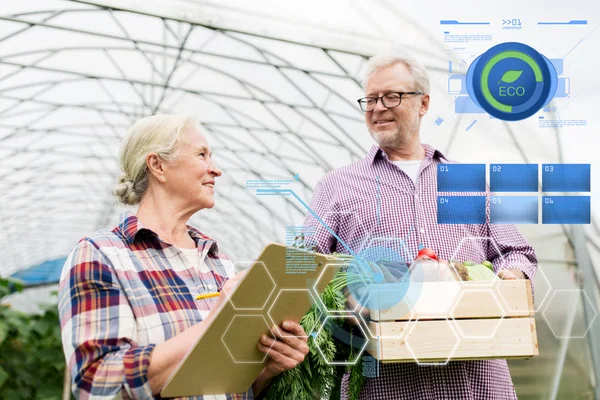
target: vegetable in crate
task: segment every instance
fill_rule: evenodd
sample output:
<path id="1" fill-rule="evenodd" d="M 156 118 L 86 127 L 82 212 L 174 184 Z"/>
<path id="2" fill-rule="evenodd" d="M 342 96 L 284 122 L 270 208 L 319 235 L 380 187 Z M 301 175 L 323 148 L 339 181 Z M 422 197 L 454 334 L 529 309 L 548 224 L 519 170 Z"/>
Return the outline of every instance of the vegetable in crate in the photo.
<path id="1" fill-rule="evenodd" d="M 326 326 L 317 337 L 310 336 L 308 343 L 310 351 L 303 362 L 295 368 L 284 372 L 274 378 L 267 390 L 266 399 L 273 400 L 292 398 L 296 400 L 330 399 L 333 394 L 337 394 L 344 368 L 330 365 L 324 360 L 316 346 L 316 341 L 327 359 L 356 358 L 355 350 L 347 344 L 335 339 L 330 327 Z M 453 280 L 491 280 L 496 278 L 493 272 L 493 265 L 488 261 L 484 261 L 480 264 L 470 261 L 462 263 L 453 261 L 451 266 L 447 261 L 439 259 L 433 250 L 426 248 L 420 250 L 417 259 L 421 258 L 427 262 L 437 262 L 438 267 L 450 269 Z M 339 272 L 328 285 L 320 296 L 327 309 L 331 310 L 342 311 L 346 309 L 346 299 L 349 294 L 345 288 L 355 279 L 364 279 L 347 272 Z M 349 400 L 358 400 L 364 381 L 362 356 L 354 365 L 346 367 L 345 371 L 350 371 L 349 384 Z M 306 332 L 316 332 L 322 323 L 323 314 L 315 303 L 301 320 L 300 324 Z M 376 263 L 386 278 L 390 273 L 386 266 L 387 260 Z M 346 255 L 334 254 L 334 256 L 345 259 L 348 263 L 352 261 L 353 257 Z M 345 320 L 341 318 L 331 318 L 335 324 L 342 326 Z"/>
<path id="2" fill-rule="evenodd" d="M 470 277 L 468 269 L 462 264 L 460 263 L 452 263 L 453 271 L 455 272 L 454 276 L 456 281 L 457 280 L 464 281 L 470 280 Z"/>
<path id="3" fill-rule="evenodd" d="M 461 270 L 466 271 L 466 275 L 469 279 L 465 279 L 464 275 L 465 271 L 461 276 L 461 280 L 479 281 L 480 280 L 491 280 L 498 279 L 494 272 L 494 268 L 492 263 L 488 261 L 484 261 L 478 264 L 473 261 L 468 260 L 462 263 L 456 262 L 451 263 L 457 271 Z"/>
<path id="4" fill-rule="evenodd" d="M 301 364 L 291 370 L 283 372 L 274 378 L 268 388 L 265 399 L 276 400 L 292 398 L 296 400 L 330 399 L 333 393 L 339 391 L 340 384 L 344 369 L 327 363 L 317 348 L 317 343 L 326 358 L 330 360 L 343 357 L 356 358 L 352 347 L 334 339 L 331 325 L 326 325 L 318 336 L 310 336 L 308 341 L 309 353 Z M 347 293 L 343 291 L 353 279 L 348 273 L 342 271 L 337 274 L 320 295 L 321 299 L 328 310 L 341 311 L 345 310 Z M 323 321 L 324 316 L 318 304 L 314 304 L 299 322 L 306 332 L 314 332 L 318 331 Z M 351 371 L 349 399 L 358 399 L 364 379 L 362 372 L 362 361 L 360 357 L 356 364 L 346 369 Z M 342 318 L 329 318 L 333 323 L 342 326 L 346 320 Z M 341 254 L 332 254 L 338 258 L 346 259 L 348 263 L 354 259 L 350 256 Z"/>
<path id="5" fill-rule="evenodd" d="M 435 252 L 429 248 L 422 248 L 417 255 L 417 260 L 421 259 L 426 260 L 433 260 L 437 261 L 436 269 L 439 268 L 438 277 L 444 277 L 448 275 L 444 274 L 443 268 L 450 268 L 451 276 L 456 280 L 466 281 L 471 280 L 492 280 L 496 279 L 493 264 L 489 261 L 483 261 L 479 264 L 469 260 L 462 263 L 453 261 L 450 264 L 446 261 L 438 258 Z"/>
<path id="6" fill-rule="evenodd" d="M 417 259 L 422 257 L 425 256 L 437 261 L 437 256 L 435 252 L 432 249 L 428 248 L 423 248 L 418 252 L 417 257 Z"/>

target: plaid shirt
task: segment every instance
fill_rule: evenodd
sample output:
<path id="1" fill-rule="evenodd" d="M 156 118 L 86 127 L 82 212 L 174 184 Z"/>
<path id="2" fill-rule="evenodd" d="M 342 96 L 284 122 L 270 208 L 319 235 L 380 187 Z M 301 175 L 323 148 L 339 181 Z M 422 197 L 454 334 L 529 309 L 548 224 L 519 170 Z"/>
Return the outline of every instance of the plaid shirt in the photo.
<path id="1" fill-rule="evenodd" d="M 373 246 L 398 248 L 404 238 L 404 260 L 415 259 L 420 244 L 435 250 L 441 259 L 473 260 L 489 260 L 493 262 L 496 273 L 503 268 L 518 268 L 533 280 L 537 261 L 533 250 L 514 226 L 489 224 L 489 211 L 487 217 L 488 223 L 481 225 L 457 224 L 437 224 L 437 164 L 450 162 L 439 152 L 428 145 L 423 145 L 426 154 L 421 163 L 416 183 L 388 159 L 387 154 L 375 145 L 364 159 L 327 174 L 316 186 L 310 208 L 355 252 Z M 445 366 L 420 366 L 415 363 L 380 364 L 379 378 L 367 378 L 360 399 L 516 399 L 506 360 L 495 359 L 479 361 L 451 361 Z M 304 224 L 316 227 L 314 237 L 319 252 L 328 253 L 333 252 L 348 253 L 347 249 L 325 228 L 313 216 L 309 216 Z M 342 384 L 342 398 L 347 398 L 348 378 L 346 374 Z M 490 240 L 467 239 L 460 245 L 462 238 L 492 238 L 497 247 Z M 453 193 L 457 195 L 468 195 L 474 193 Z"/>
<path id="2" fill-rule="evenodd" d="M 111 230 L 103 229 L 81 240 L 68 257 L 61 276 L 58 302 L 64 350 L 72 378 L 72 390 L 77 398 L 101 399 L 124 398 L 145 399 L 152 398 L 147 372 L 154 346 L 169 339 L 206 318 L 215 299 L 195 300 L 197 294 L 216 291 L 234 272 L 233 264 L 218 252 L 217 243 L 188 225 L 190 236 L 196 241 L 199 257 L 199 268 L 190 267 L 183 253 L 174 246 L 161 240 L 156 233 L 142 226 L 136 216 L 126 213 L 121 216 L 121 223 Z M 253 399 L 251 387 L 247 393 L 234 395 L 198 396 L 193 399 Z"/>

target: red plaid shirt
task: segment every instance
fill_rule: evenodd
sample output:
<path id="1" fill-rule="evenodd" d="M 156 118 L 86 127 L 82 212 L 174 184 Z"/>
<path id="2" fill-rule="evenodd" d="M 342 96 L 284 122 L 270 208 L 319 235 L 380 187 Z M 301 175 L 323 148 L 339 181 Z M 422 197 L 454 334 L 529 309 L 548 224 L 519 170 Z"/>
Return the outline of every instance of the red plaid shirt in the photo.
<path id="1" fill-rule="evenodd" d="M 415 258 L 420 244 L 435 250 L 441 259 L 474 260 L 491 260 L 497 272 L 505 268 L 518 268 L 532 280 L 536 270 L 537 260 L 532 248 L 514 226 L 489 224 L 489 210 L 486 225 L 437 224 L 437 164 L 449 162 L 442 153 L 424 144 L 425 153 L 415 182 L 389 160 L 386 153 L 374 145 L 365 158 L 350 165 L 328 173 L 316 186 L 310 207 L 355 253 L 372 246 L 386 246 L 393 241 L 398 246 L 403 242 L 403 250 L 409 260 Z M 477 361 L 452 361 L 444 366 L 420 366 L 415 363 L 381 364 L 379 377 L 367 378 L 360 399 L 407 399 L 515 399 L 516 395 L 506 361 L 496 359 Z M 315 236 L 317 251 L 325 253 L 335 252 L 348 253 L 347 249 L 322 225 L 310 215 L 304 224 L 316 227 Z M 347 398 L 347 374 L 342 385 L 342 398 Z M 469 195 L 474 193 L 452 193 L 456 195 Z M 491 193 L 476 193 L 483 196 Z"/>
<path id="2" fill-rule="evenodd" d="M 120 398 L 147 399 L 152 398 L 147 372 L 154 346 L 169 339 L 204 319 L 209 313 L 215 299 L 195 300 L 197 294 L 216 291 L 235 273 L 233 263 L 218 253 L 217 243 L 188 225 L 189 235 L 195 240 L 198 249 L 199 267 L 191 266 L 180 249 L 161 240 L 156 233 L 144 227 L 135 216 L 126 213 L 121 216 L 121 223 L 111 230 L 102 229 L 82 239 L 67 258 L 60 281 L 58 303 L 64 351 L 72 378 L 72 389 L 77 399 L 109 399 Z M 252 388 L 247 393 L 199 396 L 188 399 L 211 400 L 253 399 Z"/>

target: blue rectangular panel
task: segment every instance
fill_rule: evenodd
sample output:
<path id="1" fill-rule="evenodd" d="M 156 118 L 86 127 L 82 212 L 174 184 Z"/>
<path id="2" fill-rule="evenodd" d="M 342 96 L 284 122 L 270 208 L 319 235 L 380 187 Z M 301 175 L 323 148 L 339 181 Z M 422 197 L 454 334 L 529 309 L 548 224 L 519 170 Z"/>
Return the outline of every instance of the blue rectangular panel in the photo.
<path id="1" fill-rule="evenodd" d="M 561 75 L 563 72 L 563 59 L 550 59 L 550 61 L 556 70 L 557 75 Z"/>
<path id="2" fill-rule="evenodd" d="M 542 202 L 542 224 L 589 224 L 591 212 L 590 200 L 590 196 L 543 196 Z"/>
<path id="3" fill-rule="evenodd" d="M 486 192 L 486 175 L 485 164 L 441 164 L 437 166 L 437 190 L 441 192 Z"/>
<path id="4" fill-rule="evenodd" d="M 494 192 L 538 192 L 538 164 L 490 164 L 490 190 Z"/>
<path id="5" fill-rule="evenodd" d="M 546 192 L 589 192 L 591 179 L 590 164 L 542 164 L 542 190 Z"/>
<path id="6" fill-rule="evenodd" d="M 490 203 L 490 223 L 495 224 L 538 224 L 538 196 L 492 196 Z"/>
<path id="7" fill-rule="evenodd" d="M 559 77 L 558 79 L 556 93 L 555 91 L 554 97 L 559 98 L 567 97 L 570 93 L 570 78 L 568 77 Z"/>
<path id="8" fill-rule="evenodd" d="M 459 114 L 468 113 L 484 113 L 486 112 L 471 100 L 470 96 L 457 96 L 455 99 L 455 113 Z"/>
<path id="9" fill-rule="evenodd" d="M 437 213 L 437 220 L 438 224 L 485 224 L 486 220 L 486 196 L 438 196 L 437 204 L 438 208 Z"/>

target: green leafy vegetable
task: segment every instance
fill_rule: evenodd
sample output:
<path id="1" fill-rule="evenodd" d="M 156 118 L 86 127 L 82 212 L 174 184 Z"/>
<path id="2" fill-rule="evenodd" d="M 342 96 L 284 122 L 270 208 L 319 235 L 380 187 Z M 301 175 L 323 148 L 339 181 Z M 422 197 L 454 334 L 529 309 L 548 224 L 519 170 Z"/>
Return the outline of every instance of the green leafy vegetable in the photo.
<path id="1" fill-rule="evenodd" d="M 481 264 L 485 265 L 487 267 L 493 272 L 494 272 L 494 268 L 493 264 L 489 261 L 482 261 L 483 262 Z"/>
<path id="2" fill-rule="evenodd" d="M 65 362 L 62 346 L 57 306 L 55 302 L 46 306 L 42 315 L 30 315 L 15 310 L 7 304 L 0 304 L 0 399 L 52 399 L 61 400 L 63 393 L 63 385 Z M 23 290 L 22 283 L 0 277 L 0 299 L 15 291 L 19 292 Z"/>
<path id="3" fill-rule="evenodd" d="M 292 397 L 296 400 L 328 399 L 338 397 L 342 378 L 345 371 L 350 371 L 349 390 L 349 399 L 357 400 L 365 378 L 362 373 L 363 363 L 360 357 L 355 365 L 346 368 L 328 364 L 325 360 L 356 359 L 357 355 L 354 348 L 350 345 L 340 342 L 333 337 L 331 325 L 325 325 L 320 334 L 315 336 L 310 336 L 308 341 L 309 353 L 301 364 L 292 370 L 286 371 L 275 377 L 267 390 L 266 399 L 271 400 L 287 399 Z M 328 310 L 343 311 L 346 306 L 346 295 L 343 290 L 350 284 L 362 279 L 355 274 L 339 271 L 320 296 L 324 304 Z M 320 328 L 326 313 L 315 303 L 299 322 L 306 332 L 315 332 Z M 340 326 L 344 325 L 345 318 L 330 318 L 332 322 Z M 353 257 L 345 255 L 333 254 L 337 257 L 351 261 Z M 317 343 L 323 353 L 322 357 L 317 347 Z M 353 329 L 348 326 L 343 329 Z"/>
<path id="4" fill-rule="evenodd" d="M 266 395 L 266 399 L 273 400 L 292 398 L 296 400 L 332 399 L 339 398 L 340 384 L 344 372 L 350 372 L 348 386 L 350 400 L 357 400 L 366 379 L 363 373 L 363 358 L 359 357 L 356 363 L 345 368 L 329 365 L 317 349 L 317 342 L 327 360 L 352 360 L 357 358 L 356 350 L 353 346 L 340 342 L 333 337 L 331 326 L 326 325 L 318 336 L 310 336 L 308 341 L 309 353 L 303 362 L 294 369 L 284 372 L 273 379 Z M 341 311 L 346 308 L 346 295 L 344 289 L 350 284 L 372 278 L 347 272 L 339 272 L 328 285 L 320 296 L 327 309 Z M 491 280 L 497 278 L 493 272 L 493 264 L 490 268 L 483 263 L 490 263 L 486 261 L 481 264 L 477 264 L 473 261 L 465 261 L 464 266 L 468 272 L 468 280 Z M 325 312 L 315 303 L 299 323 L 306 332 L 316 332 L 322 324 Z M 386 281 L 391 281 L 392 277 L 382 263 L 378 263 L 378 267 L 383 273 Z M 332 318 L 333 323 L 341 327 L 344 323 L 344 318 Z M 348 263 L 352 262 L 353 257 L 335 254 L 336 257 L 345 259 Z M 356 328 L 349 326 L 343 327 L 351 332 Z"/>
<path id="5" fill-rule="evenodd" d="M 497 278 L 493 271 L 492 272 L 489 268 L 482 264 L 478 264 L 471 266 L 466 266 L 469 273 L 470 280 L 493 280 Z"/>

